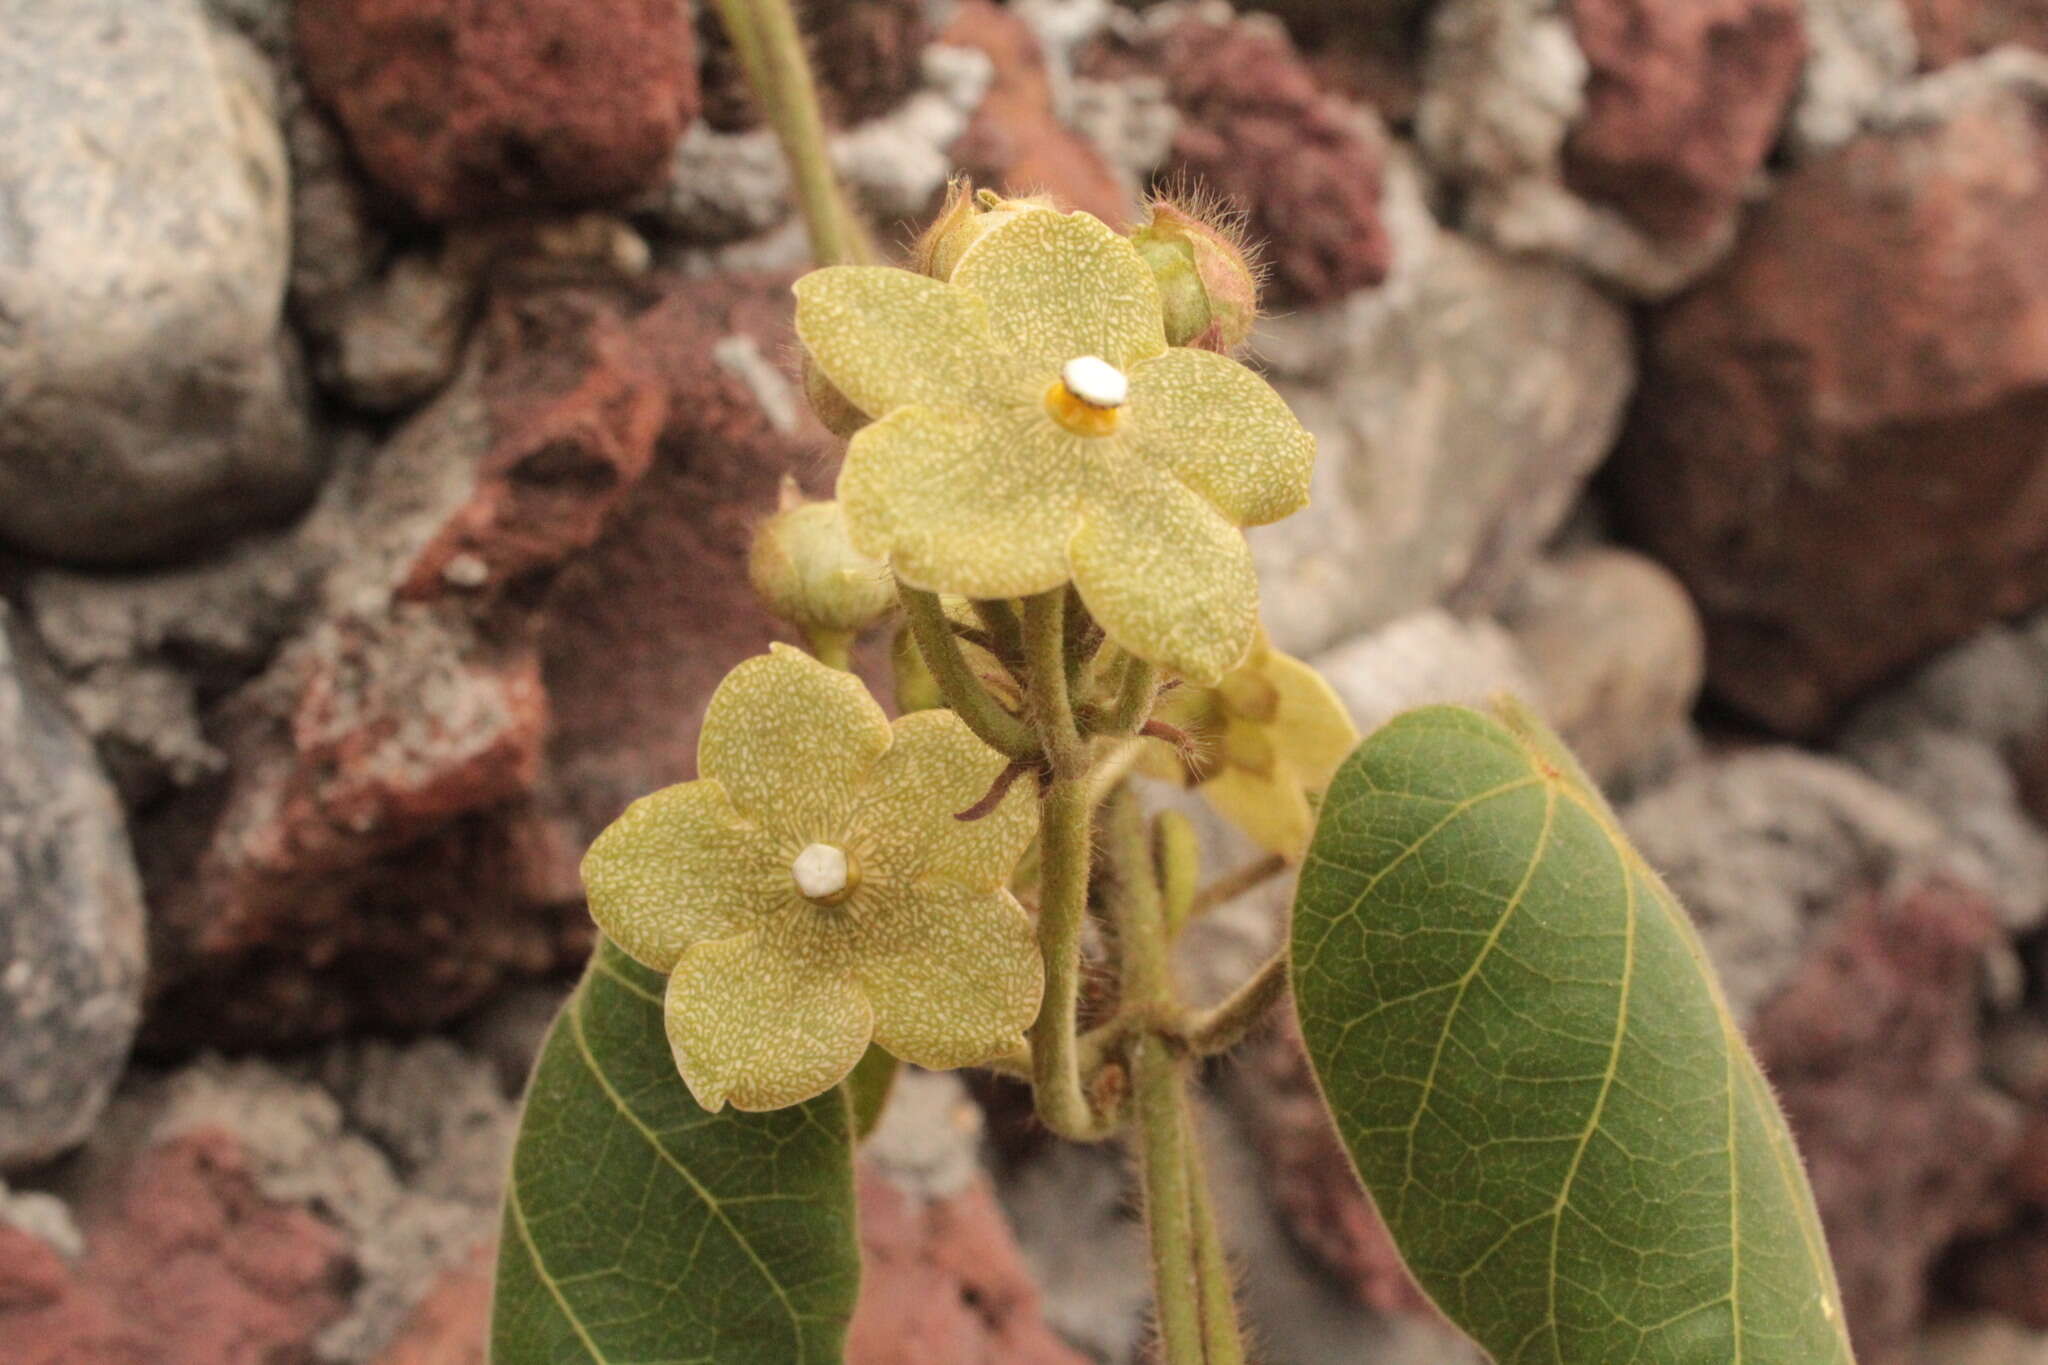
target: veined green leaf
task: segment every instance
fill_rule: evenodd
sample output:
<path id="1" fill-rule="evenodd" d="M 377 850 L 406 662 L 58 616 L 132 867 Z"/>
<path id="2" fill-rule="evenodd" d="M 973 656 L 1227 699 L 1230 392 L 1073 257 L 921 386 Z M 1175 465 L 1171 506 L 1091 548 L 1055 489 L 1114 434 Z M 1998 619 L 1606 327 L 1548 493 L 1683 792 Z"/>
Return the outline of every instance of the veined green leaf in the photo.
<path id="1" fill-rule="evenodd" d="M 1774 1098 L 1732 1021 L 1696 934 L 1673 896 L 1625 839 L 1602 798 L 1556 739 L 1517 711 L 1507 723 L 1461 707 L 1430 707 L 1398 717 L 1359 746 L 1331 785 L 1297 894 L 1292 945 L 1295 997 L 1309 1054 L 1353 1161 L 1421 1285 L 1502 1365 L 1838 1365 L 1852 1360 L 1832 1269 L 1804 1173 Z"/>
<path id="2" fill-rule="evenodd" d="M 492 1322 L 493 1365 L 838 1365 L 859 1279 L 847 1100 L 837 1087 L 808 1104 L 766 1113 L 704 1112 L 691 1098 L 675 1068 L 661 1022 L 663 979 L 602 941 L 589 969 L 547 1037 L 530 1086 L 506 1196 Z"/>

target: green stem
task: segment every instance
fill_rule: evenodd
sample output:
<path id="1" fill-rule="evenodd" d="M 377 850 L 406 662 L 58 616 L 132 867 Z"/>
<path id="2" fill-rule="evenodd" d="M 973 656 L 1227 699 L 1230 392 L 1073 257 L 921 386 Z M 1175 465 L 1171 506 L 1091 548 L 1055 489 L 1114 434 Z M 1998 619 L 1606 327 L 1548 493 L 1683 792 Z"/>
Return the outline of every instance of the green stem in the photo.
<path id="1" fill-rule="evenodd" d="M 1196 1056 L 1210 1056 L 1229 1050 L 1249 1034 L 1285 992 L 1288 980 L 1288 961 L 1284 949 L 1268 959 L 1226 999 L 1211 1009 L 1197 1016 L 1188 1024 L 1185 1042 Z"/>
<path id="2" fill-rule="evenodd" d="M 751 86 L 761 101 L 789 162 L 799 211 L 804 219 L 815 259 L 822 265 L 869 262 L 874 257 L 873 247 L 847 201 L 832 164 L 824 124 L 802 38 L 789 0 L 717 0 L 720 15 Z"/>
<path id="3" fill-rule="evenodd" d="M 1067 683 L 1064 588 L 1058 588 L 1026 598 L 1023 604 L 1023 628 L 1030 710 L 1040 742 L 1056 777 L 1079 777 L 1086 763 L 1086 753 L 1076 725 Z"/>
<path id="4" fill-rule="evenodd" d="M 821 662 L 841 671 L 851 671 L 851 647 L 855 637 L 853 632 L 809 628 L 804 633 L 811 653 Z"/>
<path id="5" fill-rule="evenodd" d="M 1195 1133 L 1191 1130 L 1187 1150 L 1188 1180 L 1204 1351 L 1204 1365 L 1245 1365 L 1242 1335 L 1236 1312 L 1232 1276 L 1216 1213 L 1205 1164 Z"/>
<path id="6" fill-rule="evenodd" d="M 1055 777 L 1044 796 L 1040 827 L 1040 898 L 1038 936 L 1045 977 L 1043 1004 L 1030 1032 L 1035 1094 L 1039 1116 L 1053 1132 L 1073 1140 L 1096 1141 L 1111 1131 L 1114 1116 L 1098 1115 L 1081 1088 L 1076 1033 L 1080 975 L 1080 938 L 1085 915 L 1091 851 L 1090 814 L 1083 777 Z"/>
<path id="7" fill-rule="evenodd" d="M 994 653 L 1004 666 L 1014 671 L 1021 671 L 1024 663 L 1021 627 L 1016 610 L 1008 601 L 996 599 L 986 600 L 972 600 L 972 607 L 988 632 Z"/>
<path id="8" fill-rule="evenodd" d="M 1155 1286 L 1157 1313 L 1164 1365 L 1205 1365 L 1205 1328 L 1198 1285 L 1186 1111 L 1180 1065 L 1162 1038 L 1145 1034 L 1132 1047 L 1132 1081 L 1140 1141 L 1140 1160 Z"/>
<path id="9" fill-rule="evenodd" d="M 1269 854 L 1231 871 L 1197 892 L 1189 911 L 1189 919 L 1197 917 L 1244 894 L 1285 871 L 1290 864 L 1280 854 Z"/>
<path id="10" fill-rule="evenodd" d="M 1157 669 L 1151 663 L 1127 655 L 1115 708 L 1109 723 L 1109 732 L 1122 735 L 1135 733 L 1149 716 L 1157 693 Z"/>
<path id="11" fill-rule="evenodd" d="M 899 593 L 918 645 L 947 705 L 990 747 L 1010 758 L 1029 758 L 1038 751 L 1031 729 L 995 701 L 968 667 L 937 595 L 899 583 Z"/>

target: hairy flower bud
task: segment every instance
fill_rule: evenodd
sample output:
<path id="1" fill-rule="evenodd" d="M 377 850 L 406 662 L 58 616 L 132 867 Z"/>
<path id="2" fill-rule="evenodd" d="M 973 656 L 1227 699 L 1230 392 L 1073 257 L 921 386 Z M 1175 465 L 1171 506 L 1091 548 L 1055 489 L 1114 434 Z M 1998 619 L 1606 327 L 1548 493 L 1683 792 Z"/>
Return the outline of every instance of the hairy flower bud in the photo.
<path id="1" fill-rule="evenodd" d="M 785 482 L 783 507 L 757 528 L 749 554 L 748 568 L 751 585 L 774 614 L 809 633 L 845 637 L 876 621 L 894 605 L 894 588 L 887 566 L 856 551 L 849 540 L 845 519 L 837 501 L 807 502 L 796 496 L 793 483 Z"/>
<path id="2" fill-rule="evenodd" d="M 975 191 L 969 179 L 963 177 L 951 183 L 944 207 L 913 248 L 912 265 L 916 271 L 943 281 L 948 280 L 967 249 L 988 232 L 1027 212 L 1054 210 L 1055 206 L 1048 197 L 1007 198 L 988 190 Z"/>
<path id="3" fill-rule="evenodd" d="M 1194 212 L 1160 199 L 1152 204 L 1149 221 L 1131 234 L 1131 240 L 1154 273 L 1161 292 L 1165 328 L 1169 344 L 1230 353 L 1244 344 L 1256 319 L 1259 276 L 1235 233 L 1197 205 Z"/>

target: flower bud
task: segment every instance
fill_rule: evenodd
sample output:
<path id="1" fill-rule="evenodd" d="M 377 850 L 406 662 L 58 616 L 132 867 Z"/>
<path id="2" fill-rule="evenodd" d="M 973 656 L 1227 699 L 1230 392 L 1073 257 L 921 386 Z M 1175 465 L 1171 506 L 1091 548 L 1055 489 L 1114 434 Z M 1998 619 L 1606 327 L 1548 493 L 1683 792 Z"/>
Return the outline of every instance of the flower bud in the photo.
<path id="1" fill-rule="evenodd" d="M 827 429 L 843 439 L 849 439 L 872 420 L 851 402 L 826 376 L 806 349 L 802 357 L 802 379 L 805 396 L 813 412 Z"/>
<path id="2" fill-rule="evenodd" d="M 1165 328 L 1169 344 L 1230 353 L 1246 342 L 1257 315 L 1258 276 L 1236 235 L 1209 216 L 1160 200 L 1153 202 L 1149 221 L 1130 235 L 1134 245 L 1155 274 L 1161 293 Z"/>
<path id="3" fill-rule="evenodd" d="M 1048 197 L 1006 198 L 988 190 L 976 191 L 964 176 L 950 184 L 947 199 L 937 218 L 914 245 L 912 265 L 919 272 L 945 282 L 969 248 L 988 232 L 1027 212 L 1053 210 L 1054 205 Z"/>
<path id="4" fill-rule="evenodd" d="M 804 502 L 795 493 L 793 482 L 785 480 L 783 507 L 757 527 L 749 555 L 748 572 L 754 589 L 773 613 L 810 634 L 845 637 L 876 621 L 894 605 L 894 588 L 887 566 L 859 552 L 851 545 L 843 512 L 835 501 Z"/>

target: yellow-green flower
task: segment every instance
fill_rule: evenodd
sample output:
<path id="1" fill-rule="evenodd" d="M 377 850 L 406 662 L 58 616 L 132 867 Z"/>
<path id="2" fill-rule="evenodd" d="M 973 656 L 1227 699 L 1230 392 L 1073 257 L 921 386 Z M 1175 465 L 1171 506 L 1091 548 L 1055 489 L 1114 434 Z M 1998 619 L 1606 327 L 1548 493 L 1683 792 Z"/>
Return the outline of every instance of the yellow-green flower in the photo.
<path id="1" fill-rule="evenodd" d="M 974 239 L 945 281 L 885 267 L 829 267 L 798 280 L 796 326 L 809 354 L 834 387 L 874 421 L 852 437 L 837 489 L 855 544 L 916 587 L 978 598 L 1020 597 L 1074 582 L 1091 613 L 1124 649 L 1199 682 L 1215 682 L 1245 655 L 1256 625 L 1256 581 L 1240 528 L 1278 520 L 1305 505 L 1315 445 L 1271 388 L 1237 362 L 1214 352 L 1167 347 L 1155 277 L 1130 242 L 1085 213 L 1021 212 Z"/>
<path id="2" fill-rule="evenodd" d="M 1271 648 L 1261 635 L 1245 663 L 1224 677 L 1216 688 L 1183 688 L 1166 697 L 1158 717 L 1190 734 L 1196 751 L 1185 758 L 1159 740 L 1148 744 L 1142 765 L 1153 775 L 1197 781 L 1207 802 L 1266 850 L 1298 862 L 1305 854 L 1316 820 L 1311 798 L 1320 796 L 1360 737 L 1349 715 L 1327 683 L 1308 664 Z"/>
<path id="3" fill-rule="evenodd" d="M 699 744 L 700 779 L 661 790 L 634 803 L 593 845 L 581 867 L 593 918 L 635 960 L 670 975 L 665 1002 L 667 1033 L 682 1078 L 704 1108 L 772 1109 L 810 1099 L 843 1079 L 872 1040 L 904 1060 L 937 1069 L 976 1064 L 1016 1048 L 1038 1009 L 1044 983 L 1032 924 L 1003 884 L 1035 829 L 1035 806 L 1019 791 L 976 822 L 952 818 L 984 795 L 1005 764 L 948 711 L 923 711 L 890 724 L 858 679 L 781 645 L 734 668 L 710 701 Z"/>

